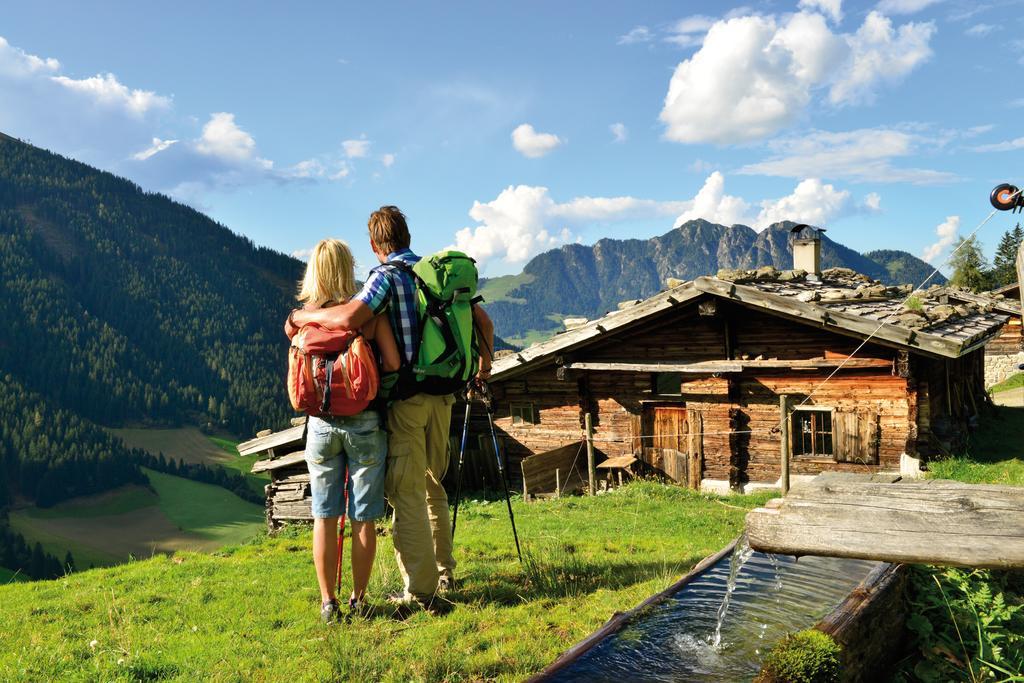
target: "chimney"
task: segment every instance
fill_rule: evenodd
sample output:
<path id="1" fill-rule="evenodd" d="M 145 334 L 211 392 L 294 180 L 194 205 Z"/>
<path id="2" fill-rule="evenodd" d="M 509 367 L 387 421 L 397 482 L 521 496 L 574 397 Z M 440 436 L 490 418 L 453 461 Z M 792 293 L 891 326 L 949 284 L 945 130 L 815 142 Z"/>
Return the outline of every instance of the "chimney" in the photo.
<path id="1" fill-rule="evenodd" d="M 793 268 L 797 270 L 803 270 L 816 276 L 821 276 L 821 234 L 825 229 L 817 229 L 801 223 L 790 230 L 793 237 L 792 249 L 793 253 Z"/>

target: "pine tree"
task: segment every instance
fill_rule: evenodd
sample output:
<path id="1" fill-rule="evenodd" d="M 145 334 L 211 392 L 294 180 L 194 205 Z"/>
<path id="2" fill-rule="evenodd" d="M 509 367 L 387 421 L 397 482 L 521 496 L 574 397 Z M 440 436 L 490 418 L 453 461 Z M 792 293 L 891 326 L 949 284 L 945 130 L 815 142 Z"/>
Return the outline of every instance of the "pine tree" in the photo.
<path id="1" fill-rule="evenodd" d="M 976 292 L 985 290 L 989 287 L 988 266 L 983 254 L 980 242 L 973 236 L 966 240 L 960 239 L 950 259 L 950 264 L 953 268 L 953 274 L 949 282 L 954 286 Z"/>
<path id="2" fill-rule="evenodd" d="M 1024 238 L 1024 232 L 1019 223 L 1013 229 L 1005 232 L 1000 241 L 995 253 L 991 275 L 991 286 L 995 288 L 1006 286 L 1017 281 L 1016 264 L 1016 256 L 1021 243 Z"/>

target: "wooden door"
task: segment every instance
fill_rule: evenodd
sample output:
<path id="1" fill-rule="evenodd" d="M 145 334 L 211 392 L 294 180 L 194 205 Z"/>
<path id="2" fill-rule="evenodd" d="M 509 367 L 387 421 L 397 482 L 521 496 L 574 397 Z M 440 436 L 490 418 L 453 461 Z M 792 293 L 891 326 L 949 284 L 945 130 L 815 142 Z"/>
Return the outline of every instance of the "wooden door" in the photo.
<path id="1" fill-rule="evenodd" d="M 683 452 L 687 452 L 687 409 L 683 406 L 654 406 L 653 411 L 653 430 L 652 447 L 657 448 L 677 450 Z"/>
<path id="2" fill-rule="evenodd" d="M 647 408 L 645 423 L 650 439 L 645 441 L 648 447 L 644 449 L 644 460 L 653 467 L 659 470 L 672 480 L 683 485 L 692 486 L 690 455 L 693 451 L 693 439 L 690 433 L 690 416 L 685 406 L 679 405 L 654 405 Z"/>

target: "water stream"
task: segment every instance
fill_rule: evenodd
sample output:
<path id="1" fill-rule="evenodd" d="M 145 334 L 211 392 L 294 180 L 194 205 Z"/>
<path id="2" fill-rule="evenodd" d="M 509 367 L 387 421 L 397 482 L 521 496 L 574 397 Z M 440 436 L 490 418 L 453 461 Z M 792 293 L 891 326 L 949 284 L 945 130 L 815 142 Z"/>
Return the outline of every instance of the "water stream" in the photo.
<path id="1" fill-rule="evenodd" d="M 878 563 L 867 561 L 812 557 L 797 559 L 786 556 L 771 556 L 752 551 L 742 537 L 730 557 L 726 556 L 672 596 L 614 634 L 604 639 L 567 667 L 553 675 L 554 681 L 750 681 L 759 671 L 764 653 L 787 633 L 809 627 L 835 608 Z"/>

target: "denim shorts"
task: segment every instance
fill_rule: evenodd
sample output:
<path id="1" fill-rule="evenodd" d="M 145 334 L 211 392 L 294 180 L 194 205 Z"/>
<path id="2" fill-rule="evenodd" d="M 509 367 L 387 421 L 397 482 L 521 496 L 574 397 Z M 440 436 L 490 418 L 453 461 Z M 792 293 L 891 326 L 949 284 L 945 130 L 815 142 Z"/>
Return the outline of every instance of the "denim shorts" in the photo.
<path id="1" fill-rule="evenodd" d="M 343 487 L 346 467 L 348 471 L 348 516 L 355 521 L 370 521 L 382 518 L 385 512 L 384 486 L 387 439 L 377 412 L 368 410 L 353 416 L 329 417 L 309 417 L 305 455 L 309 471 L 313 518 L 337 517 L 342 515 L 344 491 Z"/>

